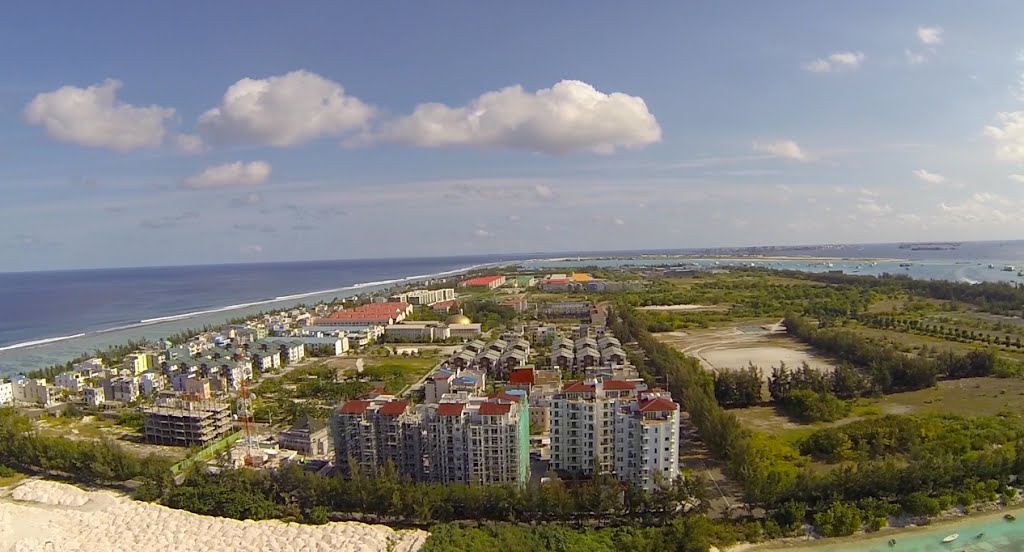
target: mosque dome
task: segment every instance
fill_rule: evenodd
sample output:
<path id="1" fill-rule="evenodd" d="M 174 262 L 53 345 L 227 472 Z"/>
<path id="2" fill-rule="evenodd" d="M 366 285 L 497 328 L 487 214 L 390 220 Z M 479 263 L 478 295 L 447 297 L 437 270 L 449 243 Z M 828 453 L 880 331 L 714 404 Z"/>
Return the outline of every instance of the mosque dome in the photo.
<path id="1" fill-rule="evenodd" d="M 446 323 L 450 325 L 468 324 L 472 323 L 471 319 L 463 314 L 453 314 L 447 318 Z"/>

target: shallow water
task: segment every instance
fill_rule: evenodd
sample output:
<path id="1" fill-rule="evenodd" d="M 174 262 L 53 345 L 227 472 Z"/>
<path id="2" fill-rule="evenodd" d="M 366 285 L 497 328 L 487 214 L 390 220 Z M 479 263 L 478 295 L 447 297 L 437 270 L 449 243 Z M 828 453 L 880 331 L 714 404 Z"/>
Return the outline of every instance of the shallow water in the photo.
<path id="1" fill-rule="evenodd" d="M 903 532 L 896 530 L 880 532 L 878 537 L 867 539 L 789 547 L 784 549 L 797 551 L 804 550 L 818 552 L 1007 552 L 1024 552 L 1024 521 L 1009 522 L 999 517 L 986 517 L 974 519 L 968 518 L 960 522 L 938 524 L 934 527 Z M 953 543 L 941 543 L 942 539 L 953 533 L 957 533 L 961 536 Z M 888 541 L 891 537 L 896 540 L 895 546 L 889 546 Z M 980 539 L 976 536 L 980 534 L 984 534 Z"/>

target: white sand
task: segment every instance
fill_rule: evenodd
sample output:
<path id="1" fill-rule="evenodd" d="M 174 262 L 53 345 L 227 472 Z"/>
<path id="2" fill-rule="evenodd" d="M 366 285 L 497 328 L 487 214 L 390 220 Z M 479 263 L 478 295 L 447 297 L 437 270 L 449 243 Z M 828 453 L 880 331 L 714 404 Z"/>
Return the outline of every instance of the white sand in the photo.
<path id="1" fill-rule="evenodd" d="M 52 550 L 69 551 L 147 551 L 206 552 L 243 550 L 271 552 L 281 550 L 386 551 L 391 540 L 395 552 L 414 552 L 420 548 L 428 535 L 424 530 L 396 531 L 384 526 L 345 522 L 314 526 L 274 521 L 243 521 L 198 515 L 157 505 L 137 501 L 109 491 L 84 491 L 69 485 L 39 480 L 31 480 L 15 488 L 9 498 L 0 499 L 0 552 L 22 552 Z"/>
<path id="2" fill-rule="evenodd" d="M 714 349 L 707 349 L 700 351 L 699 356 L 715 369 L 720 370 L 735 370 L 744 369 L 751 363 L 762 368 L 766 377 L 770 375 L 772 366 L 778 366 L 780 362 L 785 362 L 790 369 L 797 369 L 805 360 L 814 370 L 831 372 L 834 368 L 830 363 L 809 351 L 769 345 L 759 346 Z"/>

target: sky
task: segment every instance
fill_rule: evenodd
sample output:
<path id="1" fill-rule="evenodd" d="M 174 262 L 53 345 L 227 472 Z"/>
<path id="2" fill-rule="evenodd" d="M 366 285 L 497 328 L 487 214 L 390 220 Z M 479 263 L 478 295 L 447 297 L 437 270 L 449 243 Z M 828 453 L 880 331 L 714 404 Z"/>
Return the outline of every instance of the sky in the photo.
<path id="1" fill-rule="evenodd" d="M 0 23 L 0 271 L 326 259 L 824 243 L 1018 239 L 1024 234 L 1024 1 L 702 2 L 654 1 L 636 5 L 601 0 L 550 2 L 183 2 L 13 3 Z"/>

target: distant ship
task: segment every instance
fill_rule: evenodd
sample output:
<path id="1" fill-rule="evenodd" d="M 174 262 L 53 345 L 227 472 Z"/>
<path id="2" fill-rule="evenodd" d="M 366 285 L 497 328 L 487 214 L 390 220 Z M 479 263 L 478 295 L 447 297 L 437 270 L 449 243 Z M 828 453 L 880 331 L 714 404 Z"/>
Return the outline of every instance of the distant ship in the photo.
<path id="1" fill-rule="evenodd" d="M 1007 265 L 1002 268 L 1003 271 L 1012 272 L 1013 272 L 1017 269 L 1013 266 L 1011 265 Z"/>

